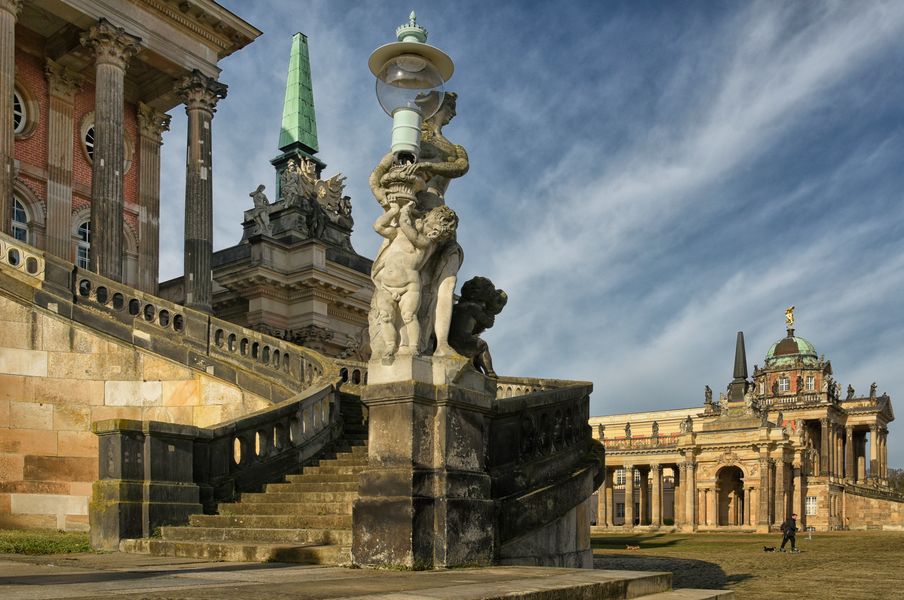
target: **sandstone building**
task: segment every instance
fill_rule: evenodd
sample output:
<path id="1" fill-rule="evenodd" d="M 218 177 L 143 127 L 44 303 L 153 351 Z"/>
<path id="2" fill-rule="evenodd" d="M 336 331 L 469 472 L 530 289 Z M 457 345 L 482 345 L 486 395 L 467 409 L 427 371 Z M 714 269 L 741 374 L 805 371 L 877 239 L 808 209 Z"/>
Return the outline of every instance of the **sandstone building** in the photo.
<path id="1" fill-rule="evenodd" d="M 835 381 L 831 362 L 818 354 L 810 341 L 795 335 L 792 315 L 787 334 L 770 347 L 762 367 L 756 365 L 749 380 L 743 334 L 738 332 L 733 377 L 726 391 L 715 402 L 708 386 L 703 407 L 591 417 L 589 421 L 596 437 L 606 445 L 606 482 L 598 491 L 597 526 L 621 528 L 674 526 L 686 531 L 729 529 L 767 531 L 779 525 L 792 511 L 798 513 L 801 526 L 822 530 L 848 528 L 904 528 L 904 497 L 893 493 L 887 485 L 887 425 L 895 418 L 888 394 L 877 395 L 874 383 L 867 394 L 857 394 L 851 385 L 845 390 Z"/>

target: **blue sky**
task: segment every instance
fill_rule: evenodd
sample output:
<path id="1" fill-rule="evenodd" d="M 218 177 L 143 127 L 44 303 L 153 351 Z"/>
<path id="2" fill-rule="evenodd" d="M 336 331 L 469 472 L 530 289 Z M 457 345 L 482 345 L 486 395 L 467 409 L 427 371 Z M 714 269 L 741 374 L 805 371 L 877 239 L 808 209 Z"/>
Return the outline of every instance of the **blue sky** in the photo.
<path id="1" fill-rule="evenodd" d="M 320 149 L 328 174 L 345 173 L 357 223 L 352 242 L 359 253 L 372 258 L 379 244 L 370 226 L 380 209 L 367 188 L 367 175 L 388 148 L 391 122 L 378 106 L 366 58 L 375 47 L 390 41 L 413 7 L 431 42 L 451 54 L 457 69 L 447 88 L 459 93 L 458 116 L 446 129 L 448 138 L 468 148 L 472 170 L 451 185 L 446 200 L 460 215 L 459 240 L 466 252 L 460 282 L 481 273 L 509 292 L 510 302 L 487 335 L 499 373 L 593 380 L 592 415 L 702 404 L 705 383 L 722 390 L 731 377 L 735 332 L 744 330 L 750 369 L 784 333 L 783 308 L 797 305 L 797 331 L 832 361 L 836 378 L 864 393 L 874 380 L 904 412 L 904 124 L 904 2 L 719 2 L 333 1 L 222 0 L 222 4 L 265 32 L 254 44 L 221 62 L 229 93 L 214 118 L 215 249 L 231 246 L 241 238 L 241 217 L 258 182 L 273 190 L 274 173 L 268 160 L 276 155 L 291 34 L 299 30 L 309 36 Z M 182 274 L 185 114 L 177 108 L 163 147 L 161 280 Z M 890 465 L 904 468 L 904 416 L 890 425 Z"/>

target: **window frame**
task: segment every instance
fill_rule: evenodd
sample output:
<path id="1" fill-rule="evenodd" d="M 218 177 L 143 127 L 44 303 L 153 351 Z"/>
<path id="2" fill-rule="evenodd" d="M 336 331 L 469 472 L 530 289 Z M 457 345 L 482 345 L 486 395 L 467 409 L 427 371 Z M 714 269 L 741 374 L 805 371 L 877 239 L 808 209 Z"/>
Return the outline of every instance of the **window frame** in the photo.
<path id="1" fill-rule="evenodd" d="M 76 264 L 79 268 L 90 269 L 90 218 L 79 223 L 76 229 L 78 240 L 76 250 Z M 81 233 L 84 226 L 85 232 L 84 237 Z"/>
<path id="2" fill-rule="evenodd" d="M 786 376 L 783 376 L 778 379 L 778 388 L 779 392 L 786 392 L 790 391 L 790 378 Z"/>
<path id="3" fill-rule="evenodd" d="M 805 387 L 804 385 L 806 391 L 815 391 L 815 376 L 809 375 L 805 377 Z"/>
<path id="4" fill-rule="evenodd" d="M 805 516 L 818 516 L 818 496 L 805 496 Z"/>
<path id="5" fill-rule="evenodd" d="M 31 235 L 31 219 L 25 204 L 18 196 L 13 195 L 13 200 L 10 217 L 10 229 L 12 237 L 21 242 L 26 243 L 30 243 Z M 17 212 L 21 213 L 25 220 L 17 220 Z M 24 237 L 20 237 L 17 231 L 21 231 Z"/>
<path id="6" fill-rule="evenodd" d="M 27 128 L 29 115 L 28 104 L 24 96 L 20 93 L 18 89 L 14 89 L 13 100 L 13 129 L 14 135 L 19 135 L 24 133 Z M 15 119 L 19 116 L 20 122 L 16 124 Z M 16 108 L 17 103 L 20 108 L 17 115 Z"/>

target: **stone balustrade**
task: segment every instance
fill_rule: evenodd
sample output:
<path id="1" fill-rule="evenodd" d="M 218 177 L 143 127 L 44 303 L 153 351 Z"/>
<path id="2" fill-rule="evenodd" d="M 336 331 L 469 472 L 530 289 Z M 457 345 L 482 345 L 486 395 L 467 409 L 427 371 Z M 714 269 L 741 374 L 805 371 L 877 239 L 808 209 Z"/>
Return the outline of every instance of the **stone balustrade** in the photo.
<path id="1" fill-rule="evenodd" d="M 117 549 L 120 539 L 151 536 L 160 526 L 185 524 L 191 514 L 214 513 L 218 502 L 235 500 L 237 493 L 256 491 L 306 462 L 342 435 L 340 395 L 331 383 L 304 391 L 286 402 L 209 428 L 145 421 L 118 419 L 96 422 L 92 428 L 99 437 L 100 475 L 94 484 L 89 512 L 93 547 L 101 549 Z"/>
<path id="2" fill-rule="evenodd" d="M 634 436 L 629 438 L 623 437 L 607 437 L 602 440 L 607 451 L 620 451 L 627 450 L 667 448 L 676 448 L 679 443 L 680 433 L 672 433 L 655 436 Z"/>
<path id="3" fill-rule="evenodd" d="M 497 388 L 496 397 L 500 399 L 517 397 L 542 391 L 559 388 L 571 385 L 575 383 L 570 381 L 551 379 L 530 378 L 500 377 L 497 381 Z"/>
<path id="4" fill-rule="evenodd" d="M 602 482 L 603 448 L 593 437 L 588 423 L 591 383 L 547 381 L 543 384 L 551 388 L 518 396 L 497 398 L 490 422 L 488 466 L 492 480 L 492 494 L 499 508 L 499 531 L 503 557 L 506 552 L 505 542 L 527 531 L 537 532 L 584 503 Z M 541 386 L 540 379 L 522 383 L 506 379 L 498 383 L 505 396 L 509 386 Z"/>
<path id="5" fill-rule="evenodd" d="M 276 403 L 293 397 L 296 393 L 326 381 L 339 380 L 338 368 L 332 361 L 307 348 L 209 316 L 106 278 L 24 244 L 7 235 L 0 234 L 0 267 L 9 267 L 25 285 L 8 291 L 87 327 L 237 385 Z"/>

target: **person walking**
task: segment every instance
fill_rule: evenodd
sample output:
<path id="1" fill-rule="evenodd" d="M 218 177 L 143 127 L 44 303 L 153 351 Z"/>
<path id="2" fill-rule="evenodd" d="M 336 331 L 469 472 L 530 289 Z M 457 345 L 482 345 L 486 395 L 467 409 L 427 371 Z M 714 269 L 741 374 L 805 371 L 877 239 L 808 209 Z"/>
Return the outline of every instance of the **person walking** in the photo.
<path id="1" fill-rule="evenodd" d="M 783 537 L 780 548 L 780 552 L 785 552 L 785 545 L 789 540 L 791 543 L 791 550 L 794 554 L 799 552 L 796 546 L 796 534 L 797 528 L 796 521 L 797 513 L 792 513 L 790 517 L 783 522 L 781 526 L 781 530 L 783 534 Z"/>

